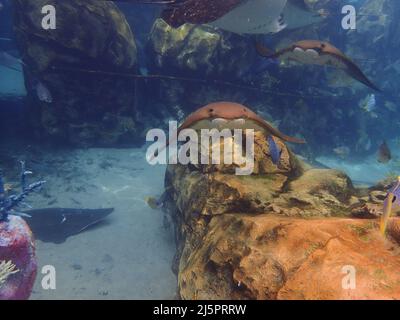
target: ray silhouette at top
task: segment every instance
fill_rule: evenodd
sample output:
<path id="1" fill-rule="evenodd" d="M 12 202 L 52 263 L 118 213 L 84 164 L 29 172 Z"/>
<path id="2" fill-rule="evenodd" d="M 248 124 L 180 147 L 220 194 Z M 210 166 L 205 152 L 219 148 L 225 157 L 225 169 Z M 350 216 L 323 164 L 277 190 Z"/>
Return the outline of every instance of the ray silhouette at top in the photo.
<path id="1" fill-rule="evenodd" d="M 118 2 L 124 2 L 146 4 L 164 4 L 168 7 L 162 11 L 162 17 L 170 26 L 177 28 L 186 23 L 197 24 L 205 24 L 213 22 L 224 16 L 226 14 L 237 7 L 249 1 L 250 0 L 171 0 L 118 0 Z"/>
<path id="2" fill-rule="evenodd" d="M 165 4 L 167 7 L 163 11 L 161 15 L 163 20 L 176 29 L 186 23 L 197 24 L 207 24 L 228 31 L 239 34 L 272 34 L 280 31 L 287 27 L 294 28 L 310 24 L 321 20 L 321 17 L 312 12 L 305 4 L 303 0 L 199 0 L 172 0 L 168 1 L 132 0 L 131 3 L 142 3 Z"/>

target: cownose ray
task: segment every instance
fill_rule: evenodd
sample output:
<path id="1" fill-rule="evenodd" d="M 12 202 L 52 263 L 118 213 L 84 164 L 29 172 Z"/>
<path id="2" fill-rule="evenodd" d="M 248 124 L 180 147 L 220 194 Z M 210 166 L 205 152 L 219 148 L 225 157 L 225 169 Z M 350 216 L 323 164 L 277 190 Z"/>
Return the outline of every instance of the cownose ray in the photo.
<path id="1" fill-rule="evenodd" d="M 59 208 L 43 208 L 23 211 L 29 217 L 25 219 L 34 234 L 35 238 L 45 242 L 62 243 L 70 236 L 75 235 L 103 221 L 107 216 L 113 212 L 114 208 L 100 209 L 81 209 Z"/>
<path id="2" fill-rule="evenodd" d="M 304 0 L 197 0 L 183 0 L 180 5 L 173 5 L 162 13 L 162 17 L 168 24 L 174 27 L 179 27 L 185 23 L 200 24 L 209 24 L 215 27 L 238 34 L 271 34 L 279 32 L 287 27 L 291 29 L 304 26 L 321 21 L 322 19 L 321 15 L 314 12 L 305 4 Z"/>
<path id="3" fill-rule="evenodd" d="M 207 105 L 190 114 L 178 129 L 178 134 L 183 130 L 187 128 L 199 129 L 210 128 L 227 128 L 250 129 L 254 129 L 258 131 L 265 131 L 272 135 L 277 137 L 287 142 L 300 143 L 305 143 L 305 140 L 294 137 L 291 137 L 282 133 L 254 112 L 245 106 L 234 102 L 216 102 Z"/>
<path id="4" fill-rule="evenodd" d="M 375 84 L 371 82 L 358 66 L 340 50 L 327 42 L 316 40 L 303 40 L 295 43 L 288 47 L 278 51 L 274 52 L 265 47 L 259 42 L 256 43 L 256 48 L 259 55 L 268 59 L 278 59 L 282 60 L 295 61 L 302 64 L 308 64 L 334 67 L 347 73 L 349 76 L 376 91 L 381 91 Z"/>
<path id="5" fill-rule="evenodd" d="M 196 130 L 207 129 L 217 129 L 221 130 L 226 129 L 251 129 L 265 133 L 266 136 L 275 136 L 287 142 L 302 144 L 306 141 L 296 137 L 289 136 L 281 132 L 266 121 L 254 112 L 245 106 L 234 102 L 215 102 L 200 108 L 188 116 L 184 122 L 180 125 L 177 131 L 177 135 L 183 130 L 188 128 Z M 160 152 L 168 146 L 170 141 L 174 141 L 178 140 L 178 136 L 170 137 L 171 140 L 157 152 Z M 153 155 L 150 160 L 154 159 L 156 155 Z"/>

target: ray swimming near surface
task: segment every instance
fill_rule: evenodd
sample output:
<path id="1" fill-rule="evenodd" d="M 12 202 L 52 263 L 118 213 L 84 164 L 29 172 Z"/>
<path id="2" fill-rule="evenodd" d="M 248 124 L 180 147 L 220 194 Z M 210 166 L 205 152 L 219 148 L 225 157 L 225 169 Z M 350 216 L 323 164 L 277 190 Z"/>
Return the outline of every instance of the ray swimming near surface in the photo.
<path id="1" fill-rule="evenodd" d="M 268 59 L 276 59 L 294 61 L 303 64 L 307 64 L 333 67 L 342 70 L 348 74 L 349 76 L 372 89 L 379 92 L 381 90 L 373 83 L 367 77 L 357 65 L 353 61 L 337 48 L 327 42 L 316 40 L 301 40 L 281 50 L 274 52 L 264 46 L 260 42 L 256 42 L 256 49 L 259 55 Z"/>

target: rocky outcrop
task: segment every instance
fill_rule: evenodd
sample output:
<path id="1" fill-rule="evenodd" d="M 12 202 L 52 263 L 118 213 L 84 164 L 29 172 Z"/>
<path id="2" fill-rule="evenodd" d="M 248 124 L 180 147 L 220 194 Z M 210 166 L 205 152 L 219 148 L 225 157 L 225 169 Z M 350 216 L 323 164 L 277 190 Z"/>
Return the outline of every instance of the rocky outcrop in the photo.
<path id="1" fill-rule="evenodd" d="M 256 55 L 253 42 L 247 38 L 207 26 L 198 26 L 187 24 L 175 29 L 171 27 L 161 19 L 157 19 L 152 28 L 146 49 L 149 73 L 159 75 L 166 75 L 170 78 L 151 82 L 152 88 L 150 97 L 152 106 L 162 103 L 161 107 L 152 109 L 153 115 L 161 118 L 166 116 L 181 120 L 182 112 L 186 115 L 192 112 L 194 107 L 205 105 L 214 101 L 229 101 L 246 102 L 254 95 L 254 91 L 240 88 L 244 77 L 251 69 L 254 63 Z"/>
<path id="2" fill-rule="evenodd" d="M 386 239 L 379 232 L 379 217 L 381 213 L 382 193 L 378 190 L 355 190 L 348 176 L 336 170 L 314 169 L 298 160 L 282 142 L 282 164 L 277 167 L 271 162 L 266 139 L 258 135 L 255 147 L 255 172 L 249 176 L 237 176 L 225 166 L 169 165 L 166 175 L 166 206 L 175 224 L 178 248 L 174 268 L 178 275 L 180 295 L 184 299 L 391 299 L 400 297 L 398 269 L 400 258 L 397 254 L 400 223 L 396 220 L 390 221 L 388 233 L 391 239 Z M 350 271 L 355 273 L 355 289 L 347 276 Z"/>
<path id="3" fill-rule="evenodd" d="M 91 0 L 52 1 L 42 0 L 16 0 L 14 11 L 14 29 L 25 66 L 25 74 L 28 96 L 32 106 L 30 116 L 37 132 L 46 137 L 79 145 L 104 145 L 133 144 L 138 141 L 138 125 L 135 118 L 135 82 L 132 78 L 116 75 L 109 75 L 101 72 L 131 73 L 135 72 L 137 61 L 137 52 L 133 34 L 124 16 L 112 2 Z M 44 30 L 41 25 L 43 16 L 41 10 L 44 5 L 54 5 L 57 11 L 57 24 L 55 30 Z M 38 100 L 36 89 L 38 80 L 51 92 L 53 103 L 48 103 Z"/>
<path id="4" fill-rule="evenodd" d="M 225 32 L 208 26 L 198 26 L 186 24 L 179 28 L 174 29 L 161 19 L 157 19 L 154 24 L 150 36 L 148 51 L 154 56 L 152 69 L 155 71 L 172 72 L 173 74 L 188 75 L 195 73 L 197 77 L 211 76 L 215 78 L 238 78 L 251 66 L 252 60 L 256 55 L 250 41 L 234 34 Z"/>

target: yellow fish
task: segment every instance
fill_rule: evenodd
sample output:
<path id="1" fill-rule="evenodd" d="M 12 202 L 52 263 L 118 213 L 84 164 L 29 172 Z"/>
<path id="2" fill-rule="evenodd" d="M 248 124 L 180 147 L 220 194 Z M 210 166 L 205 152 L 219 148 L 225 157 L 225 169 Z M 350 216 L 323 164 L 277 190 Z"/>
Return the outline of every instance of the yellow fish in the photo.
<path id="1" fill-rule="evenodd" d="M 147 197 L 146 196 L 145 201 L 150 208 L 154 210 L 155 210 L 159 209 L 162 204 L 159 199 L 157 199 L 154 197 Z"/>

